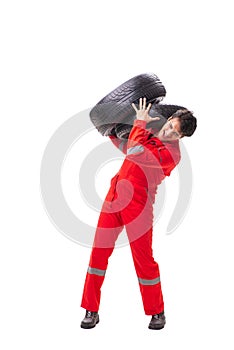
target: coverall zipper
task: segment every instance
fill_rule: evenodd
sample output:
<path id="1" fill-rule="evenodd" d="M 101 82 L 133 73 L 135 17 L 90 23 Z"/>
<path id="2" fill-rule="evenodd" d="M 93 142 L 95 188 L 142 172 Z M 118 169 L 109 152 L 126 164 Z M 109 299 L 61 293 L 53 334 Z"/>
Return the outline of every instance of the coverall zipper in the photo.
<path id="1" fill-rule="evenodd" d="M 148 198 L 149 198 L 150 203 L 153 205 L 154 204 L 151 198 L 149 191 L 147 187 L 144 187 Z"/>

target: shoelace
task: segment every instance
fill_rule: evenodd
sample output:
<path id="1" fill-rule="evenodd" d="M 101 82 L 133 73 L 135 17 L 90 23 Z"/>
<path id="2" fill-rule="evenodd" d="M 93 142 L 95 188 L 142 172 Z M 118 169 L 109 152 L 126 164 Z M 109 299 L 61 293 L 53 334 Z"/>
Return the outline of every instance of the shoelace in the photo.
<path id="1" fill-rule="evenodd" d="M 153 316 L 155 319 L 159 319 L 159 315 L 157 314 Z"/>
<path id="2" fill-rule="evenodd" d="M 163 314 L 164 313 L 159 313 L 161 314 L 156 314 L 152 316 L 156 319 L 159 319 L 161 315 L 162 318 Z"/>
<path id="3" fill-rule="evenodd" d="M 86 313 L 86 317 L 89 318 L 92 316 L 92 312 L 91 311 L 87 311 Z"/>

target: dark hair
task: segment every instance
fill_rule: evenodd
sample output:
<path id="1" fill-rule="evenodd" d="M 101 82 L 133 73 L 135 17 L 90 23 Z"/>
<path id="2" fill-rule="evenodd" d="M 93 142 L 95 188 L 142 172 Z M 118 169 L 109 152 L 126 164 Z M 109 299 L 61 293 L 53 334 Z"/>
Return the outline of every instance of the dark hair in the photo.
<path id="1" fill-rule="evenodd" d="M 182 136 L 191 136 L 194 132 L 196 130 L 197 124 L 197 119 L 193 116 L 193 112 L 190 111 L 186 109 L 178 109 L 172 116 L 172 118 L 179 118 L 180 120 L 180 127 Z"/>

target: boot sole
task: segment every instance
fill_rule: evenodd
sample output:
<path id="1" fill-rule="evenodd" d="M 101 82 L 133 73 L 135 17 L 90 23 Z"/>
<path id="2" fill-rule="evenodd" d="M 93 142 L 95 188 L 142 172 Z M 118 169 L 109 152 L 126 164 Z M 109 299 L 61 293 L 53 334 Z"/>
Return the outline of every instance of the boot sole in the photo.
<path id="1" fill-rule="evenodd" d="M 149 329 L 154 330 L 159 330 L 163 329 L 165 325 L 157 327 L 149 326 L 148 327 Z"/>
<path id="2" fill-rule="evenodd" d="M 84 329 L 91 329 L 95 327 L 99 322 L 99 318 L 95 324 L 90 326 L 90 325 L 86 324 L 82 324 L 82 322 L 80 327 Z"/>

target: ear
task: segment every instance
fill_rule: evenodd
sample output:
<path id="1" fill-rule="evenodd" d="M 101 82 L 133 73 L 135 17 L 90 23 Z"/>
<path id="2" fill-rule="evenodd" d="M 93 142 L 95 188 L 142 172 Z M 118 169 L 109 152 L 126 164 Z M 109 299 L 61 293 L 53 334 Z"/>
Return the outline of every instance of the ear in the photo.
<path id="1" fill-rule="evenodd" d="M 172 116 L 167 119 L 168 121 L 174 118 Z"/>

